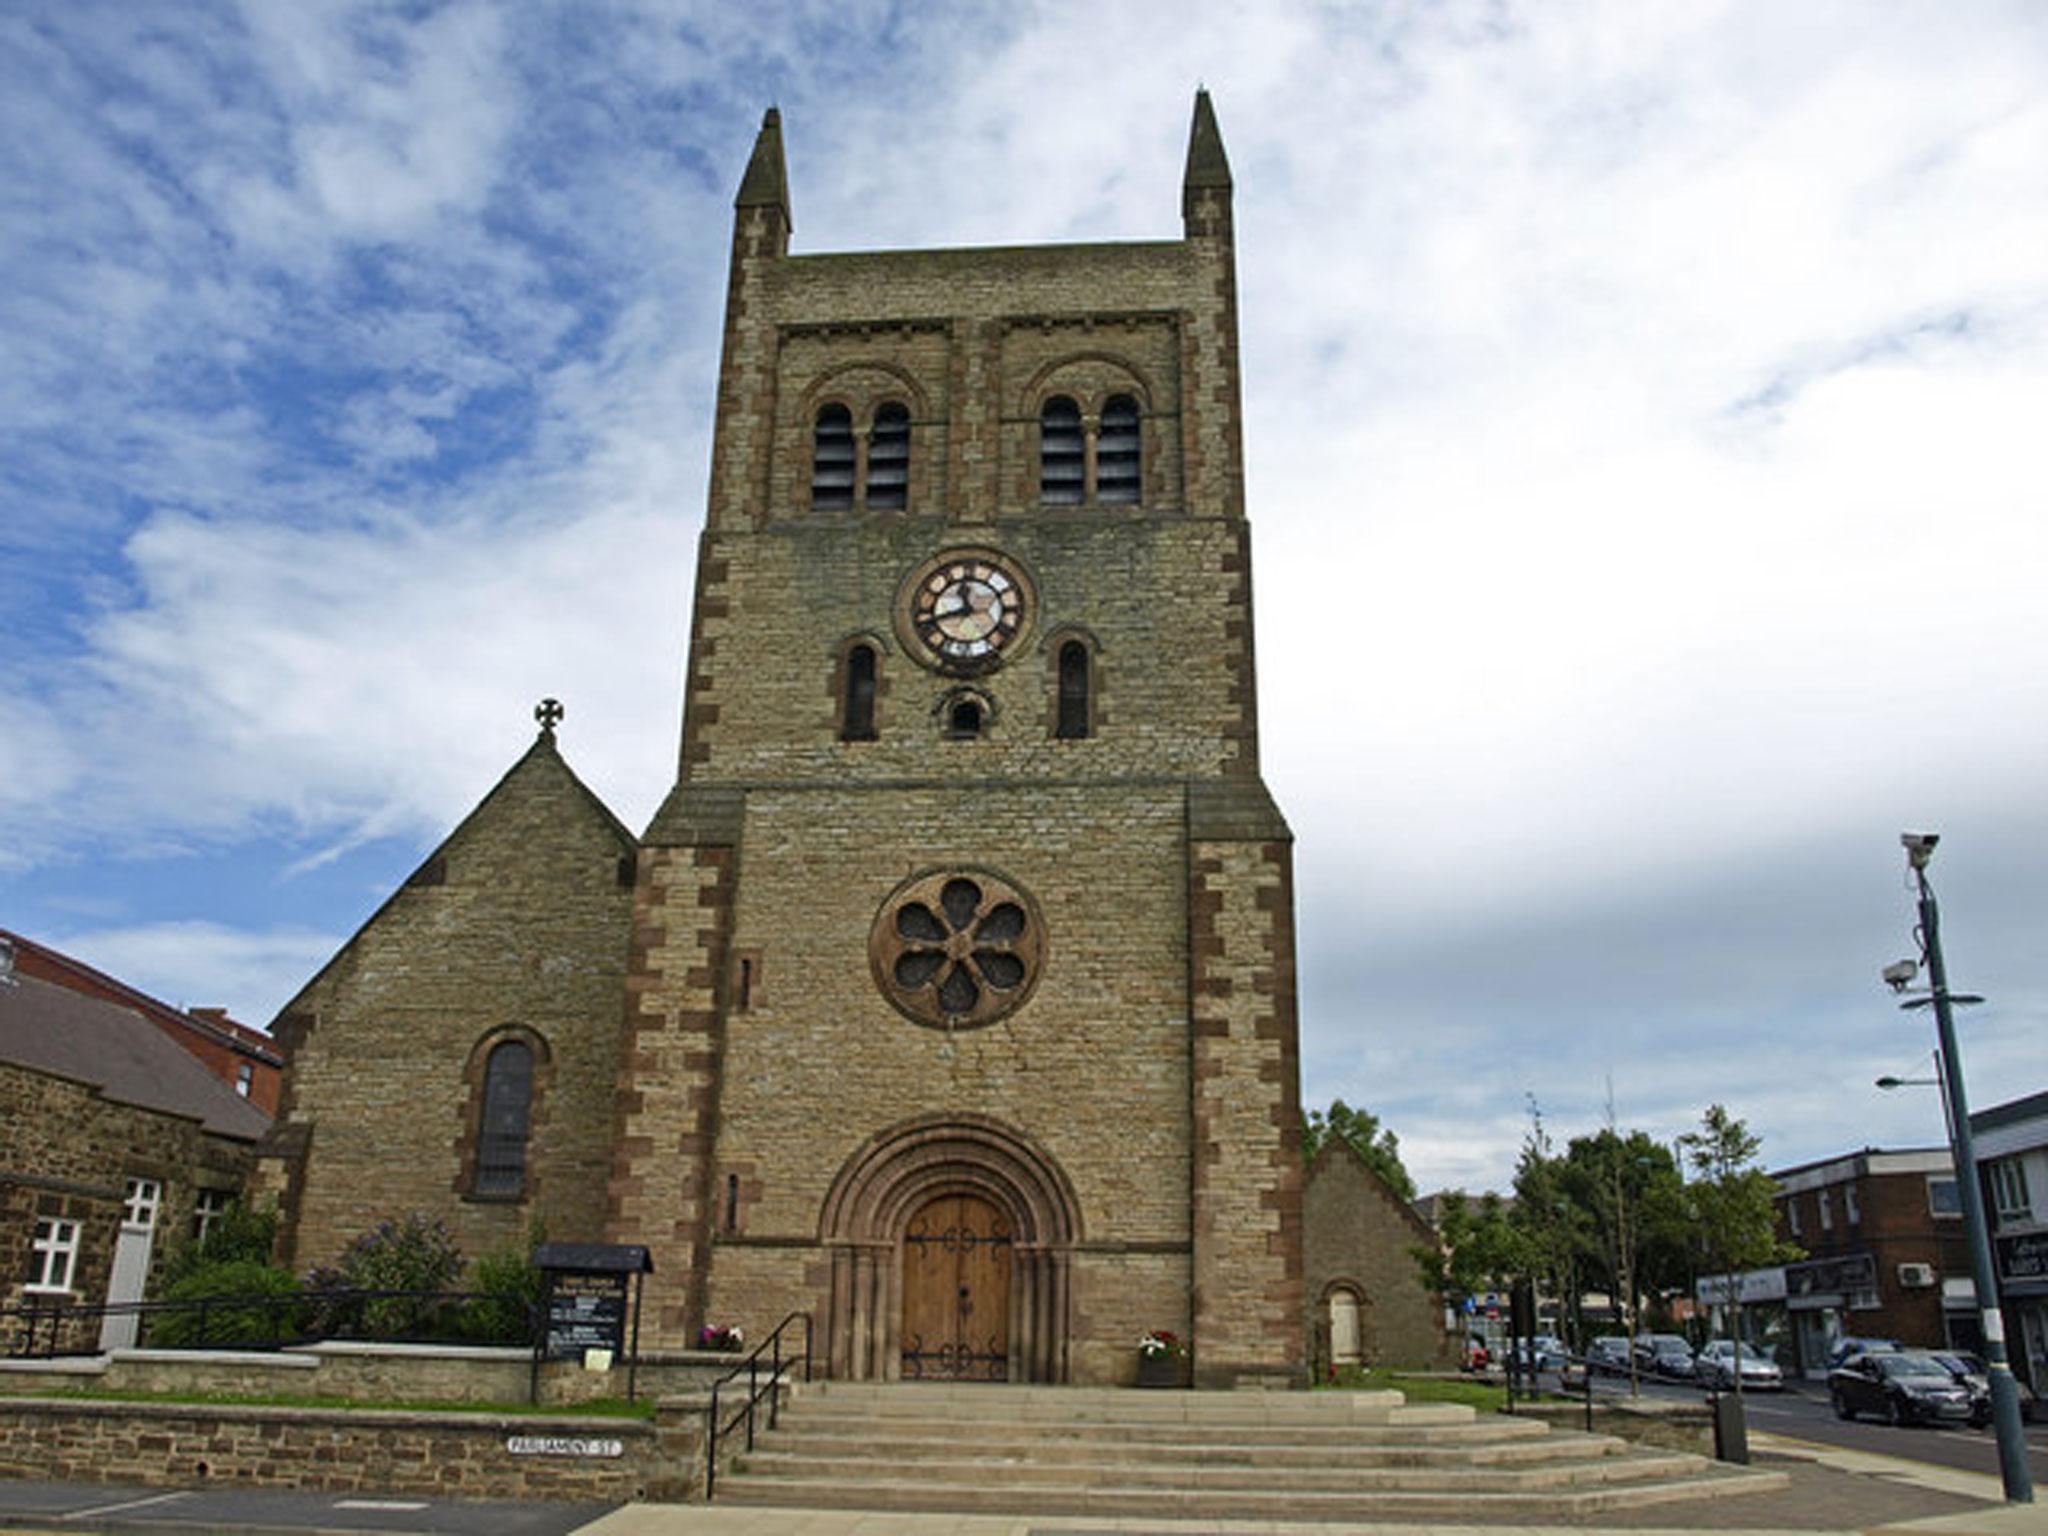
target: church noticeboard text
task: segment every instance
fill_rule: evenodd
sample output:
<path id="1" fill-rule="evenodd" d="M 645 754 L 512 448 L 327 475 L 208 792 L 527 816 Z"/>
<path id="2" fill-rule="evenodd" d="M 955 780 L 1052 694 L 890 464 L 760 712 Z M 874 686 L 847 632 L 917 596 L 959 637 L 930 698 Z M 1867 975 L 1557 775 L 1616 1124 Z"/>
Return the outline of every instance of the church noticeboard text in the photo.
<path id="1" fill-rule="evenodd" d="M 627 1275 L 615 1273 L 554 1272 L 548 1297 L 545 1353 L 549 1359 L 579 1358 L 589 1349 L 624 1351 L 627 1308 Z"/>

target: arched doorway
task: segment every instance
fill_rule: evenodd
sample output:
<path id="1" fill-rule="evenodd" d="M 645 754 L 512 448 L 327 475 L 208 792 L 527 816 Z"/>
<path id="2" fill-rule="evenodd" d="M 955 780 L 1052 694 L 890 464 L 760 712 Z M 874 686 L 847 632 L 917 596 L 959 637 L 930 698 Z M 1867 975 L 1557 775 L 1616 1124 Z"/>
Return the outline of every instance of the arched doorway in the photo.
<path id="1" fill-rule="evenodd" d="M 1331 1364 L 1339 1368 L 1361 1364 L 1363 1358 L 1363 1343 L 1360 1299 L 1357 1292 L 1348 1287 L 1340 1286 L 1330 1292 L 1327 1301 Z"/>
<path id="2" fill-rule="evenodd" d="M 958 1378 L 1055 1383 L 1068 1380 L 1069 1264 L 1081 1228 L 1071 1184 L 1049 1155 L 1017 1131 L 989 1118 L 930 1118 L 906 1123 L 871 1137 L 843 1166 L 823 1204 L 819 1233 L 832 1257 L 824 1320 L 824 1360 L 830 1375 L 844 1379 Z"/>
<path id="3" fill-rule="evenodd" d="M 1010 1293 L 1012 1259 L 1009 1223 L 991 1202 L 974 1194 L 944 1194 L 931 1200 L 912 1216 L 904 1234 L 901 1262 L 902 1283 L 901 1370 L 904 1379 L 1008 1380 Z"/>

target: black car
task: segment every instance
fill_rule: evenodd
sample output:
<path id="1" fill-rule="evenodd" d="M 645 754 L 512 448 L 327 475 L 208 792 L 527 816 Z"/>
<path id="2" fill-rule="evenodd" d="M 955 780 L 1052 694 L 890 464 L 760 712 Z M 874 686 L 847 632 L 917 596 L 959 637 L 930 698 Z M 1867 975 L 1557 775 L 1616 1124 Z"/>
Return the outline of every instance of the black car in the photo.
<path id="1" fill-rule="evenodd" d="M 1662 1333 L 1644 1333 L 1637 1336 L 1634 1347 L 1635 1358 L 1640 1372 L 1670 1379 L 1691 1380 L 1695 1373 L 1695 1357 L 1690 1344 L 1682 1336 Z"/>
<path id="2" fill-rule="evenodd" d="M 1629 1342 L 1624 1336 L 1606 1335 L 1593 1338 L 1587 1350 L 1586 1362 L 1589 1369 L 1598 1373 L 1626 1375 L 1630 1372 L 1631 1350 Z"/>
<path id="3" fill-rule="evenodd" d="M 1973 1425 L 1988 1425 L 1993 1417 L 1987 1364 L 1978 1356 L 1968 1352 L 1934 1351 L 1931 1356 L 1946 1368 L 1971 1393 Z M 2026 1423 L 2034 1422 L 2037 1406 L 2035 1395 L 2025 1382 L 2015 1379 L 2021 1419 Z"/>
<path id="4" fill-rule="evenodd" d="M 1932 1355 L 1920 1352 L 1889 1352 L 1854 1356 L 1828 1374 L 1830 1398 L 1837 1416 L 1847 1421 L 1867 1412 L 1894 1424 L 1970 1423 L 1973 1412 L 1971 1391 Z"/>

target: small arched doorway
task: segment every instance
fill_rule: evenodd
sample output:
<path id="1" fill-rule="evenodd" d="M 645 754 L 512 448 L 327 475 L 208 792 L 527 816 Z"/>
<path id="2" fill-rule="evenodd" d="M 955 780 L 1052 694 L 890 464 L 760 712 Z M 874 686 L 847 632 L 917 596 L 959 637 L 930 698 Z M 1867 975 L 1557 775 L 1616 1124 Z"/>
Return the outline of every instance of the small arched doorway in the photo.
<path id="1" fill-rule="evenodd" d="M 1067 1177 L 1044 1151 L 1007 1125 L 981 1117 L 915 1120 L 875 1135 L 847 1160 L 823 1203 L 819 1233 L 832 1258 L 824 1310 L 824 1356 L 829 1374 L 840 1379 L 967 1379 L 1056 1383 L 1068 1380 L 1071 1253 L 1080 1236 L 1077 1204 Z"/>
<path id="2" fill-rule="evenodd" d="M 1357 1291 L 1345 1286 L 1338 1286 L 1329 1293 L 1327 1304 L 1331 1364 L 1338 1368 L 1359 1365 L 1364 1359 L 1361 1307 L 1361 1301 Z"/>

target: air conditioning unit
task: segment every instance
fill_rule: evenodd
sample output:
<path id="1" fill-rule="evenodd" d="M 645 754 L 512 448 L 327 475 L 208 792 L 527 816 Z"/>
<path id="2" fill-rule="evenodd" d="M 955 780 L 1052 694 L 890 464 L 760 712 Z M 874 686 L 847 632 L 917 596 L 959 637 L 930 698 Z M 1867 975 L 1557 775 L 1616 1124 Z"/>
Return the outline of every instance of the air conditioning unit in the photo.
<path id="1" fill-rule="evenodd" d="M 1917 1289 L 1933 1287 L 1936 1277 L 1934 1267 L 1930 1264 L 1922 1263 L 1901 1263 L 1898 1267 L 1898 1277 L 1901 1287 Z"/>

